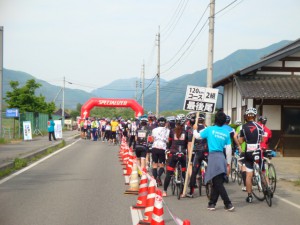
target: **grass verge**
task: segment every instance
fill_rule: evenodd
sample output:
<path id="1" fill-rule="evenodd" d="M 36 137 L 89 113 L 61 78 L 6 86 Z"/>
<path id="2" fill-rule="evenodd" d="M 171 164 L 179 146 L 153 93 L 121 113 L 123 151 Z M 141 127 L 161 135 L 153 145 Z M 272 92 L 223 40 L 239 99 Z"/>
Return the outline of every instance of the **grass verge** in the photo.
<path id="1" fill-rule="evenodd" d="M 294 185 L 299 187 L 300 185 L 300 179 L 299 179 L 295 181 L 293 181 Z"/>
<path id="2" fill-rule="evenodd" d="M 38 161 L 39 159 L 43 158 L 60 149 L 67 145 L 66 144 L 66 143 L 63 139 L 62 141 L 59 145 L 52 147 L 48 148 L 47 150 L 42 153 L 38 154 L 33 157 L 29 158 L 16 158 L 13 163 L 13 167 L 11 168 L 7 168 L 4 170 L 0 170 L 0 179 L 9 175 L 29 165 L 34 162 Z"/>

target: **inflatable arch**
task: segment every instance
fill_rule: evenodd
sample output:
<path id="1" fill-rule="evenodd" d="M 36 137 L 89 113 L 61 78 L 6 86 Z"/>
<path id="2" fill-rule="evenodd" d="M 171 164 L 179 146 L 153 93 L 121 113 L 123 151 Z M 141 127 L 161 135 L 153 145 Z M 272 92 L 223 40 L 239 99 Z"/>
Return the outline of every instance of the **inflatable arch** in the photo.
<path id="1" fill-rule="evenodd" d="M 90 116 L 90 110 L 94 108 L 95 107 L 130 107 L 135 111 L 135 115 L 136 117 L 140 116 L 144 114 L 144 110 L 142 106 L 136 101 L 133 99 L 122 99 L 104 98 L 91 98 L 82 106 L 81 111 L 81 118 L 84 119 Z"/>

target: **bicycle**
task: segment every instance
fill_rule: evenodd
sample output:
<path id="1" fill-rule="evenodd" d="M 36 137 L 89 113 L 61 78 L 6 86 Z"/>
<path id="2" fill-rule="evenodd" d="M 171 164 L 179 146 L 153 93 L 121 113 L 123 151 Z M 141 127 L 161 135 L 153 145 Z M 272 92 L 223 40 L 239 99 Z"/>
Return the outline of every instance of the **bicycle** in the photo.
<path id="1" fill-rule="evenodd" d="M 254 152 L 253 153 L 254 160 L 253 169 L 252 189 L 252 191 L 253 195 L 260 201 L 266 200 L 267 203 L 270 208 L 272 205 L 272 200 L 273 194 L 266 179 L 265 175 L 262 171 L 259 164 L 260 158 L 260 151 L 256 151 Z"/>
<path id="2" fill-rule="evenodd" d="M 207 158 L 208 154 L 206 151 L 204 154 L 205 159 L 201 161 L 201 163 L 199 173 L 196 179 L 197 184 L 199 191 L 199 196 L 203 195 L 202 194 L 202 187 L 205 187 L 206 194 L 209 200 L 211 193 L 212 185 L 211 181 L 207 182 L 207 184 L 205 184 L 205 176 L 207 165 Z"/>
<path id="3" fill-rule="evenodd" d="M 171 182 L 172 195 L 175 195 L 175 190 L 178 200 L 180 200 L 183 189 L 184 183 L 184 179 L 182 173 L 182 169 L 180 161 L 178 160 L 176 164 L 175 170 L 174 173 L 171 178 Z M 180 158 L 184 156 L 184 153 L 180 151 L 175 154 L 178 158 Z"/>
<path id="4" fill-rule="evenodd" d="M 276 171 L 274 166 L 271 162 L 272 156 L 272 150 L 267 150 L 264 152 L 264 156 L 263 158 L 265 167 L 266 175 L 266 176 L 268 180 L 269 186 L 273 194 L 274 194 L 275 190 L 276 190 L 276 186 L 277 180 Z"/>
<path id="5" fill-rule="evenodd" d="M 239 152 L 240 151 L 236 150 L 234 156 L 232 157 L 231 166 L 231 178 L 232 182 L 235 182 L 237 178 L 237 180 L 239 185 L 241 185 L 242 181 L 242 173 L 241 168 L 242 166 L 240 162 L 243 158 L 240 158 Z"/>

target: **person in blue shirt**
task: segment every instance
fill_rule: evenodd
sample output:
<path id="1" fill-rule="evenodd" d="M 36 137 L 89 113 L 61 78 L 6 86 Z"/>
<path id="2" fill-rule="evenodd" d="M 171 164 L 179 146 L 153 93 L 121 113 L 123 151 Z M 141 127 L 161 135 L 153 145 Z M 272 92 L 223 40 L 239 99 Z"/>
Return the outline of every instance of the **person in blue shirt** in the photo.
<path id="1" fill-rule="evenodd" d="M 55 123 L 54 122 L 52 118 L 53 117 L 49 117 L 48 126 L 49 140 L 49 141 L 53 141 L 51 139 L 51 134 L 53 138 L 56 142 L 56 140 L 54 130 Z"/>
<path id="2" fill-rule="evenodd" d="M 231 157 L 231 145 L 230 134 L 227 130 L 222 127 L 226 121 L 226 115 L 220 111 L 215 114 L 215 125 L 208 127 L 204 129 L 199 132 L 197 130 L 197 124 L 193 126 L 193 134 L 196 139 L 202 139 L 206 138 L 207 140 L 209 152 L 208 159 L 208 165 L 207 170 L 205 176 L 205 183 L 211 180 L 212 182 L 212 190 L 207 209 L 213 211 L 217 203 L 218 198 L 220 195 L 222 199 L 225 206 L 225 210 L 229 211 L 233 211 L 234 207 L 231 202 L 229 198 L 226 190 L 224 186 L 224 182 L 227 171 L 227 162 L 224 155 L 223 150 L 225 147 L 226 151 L 226 155 L 227 159 Z"/>

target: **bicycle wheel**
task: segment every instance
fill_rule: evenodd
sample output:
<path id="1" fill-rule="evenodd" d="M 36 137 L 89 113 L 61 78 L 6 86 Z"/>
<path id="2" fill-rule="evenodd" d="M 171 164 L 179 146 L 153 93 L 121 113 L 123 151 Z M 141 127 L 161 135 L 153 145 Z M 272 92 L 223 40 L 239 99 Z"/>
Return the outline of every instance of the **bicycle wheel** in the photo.
<path id="1" fill-rule="evenodd" d="M 237 173 L 237 158 L 235 157 L 233 157 L 231 161 L 231 171 L 230 173 L 232 182 L 235 182 L 236 181 Z"/>
<path id="2" fill-rule="evenodd" d="M 210 200 L 211 193 L 212 189 L 212 184 L 210 180 L 206 185 L 205 184 L 207 198 Z"/>
<path id="3" fill-rule="evenodd" d="M 262 184 L 263 183 L 262 180 L 262 173 L 260 170 L 256 172 L 257 173 L 253 175 L 252 190 L 252 194 L 253 192 L 254 197 L 260 201 L 263 201 L 265 198 L 264 190 Z"/>
<path id="4" fill-rule="evenodd" d="M 237 172 L 237 181 L 240 186 L 242 182 L 242 172 L 243 171 L 239 170 Z"/>
<path id="5" fill-rule="evenodd" d="M 268 174 L 269 186 L 271 190 L 271 191 L 274 195 L 275 189 L 276 191 L 276 186 L 277 180 L 275 168 L 273 164 L 271 163 L 269 164 L 268 165 Z"/>
<path id="6" fill-rule="evenodd" d="M 179 201 L 180 199 L 183 187 L 182 176 L 181 166 L 180 165 L 176 168 L 178 169 L 177 176 L 177 186 L 176 184 L 177 190 L 177 197 Z"/>
<path id="7" fill-rule="evenodd" d="M 261 173 L 261 183 L 263 191 L 265 198 L 266 201 L 269 207 L 273 206 L 272 205 L 272 193 L 270 189 L 269 187 L 268 189 L 268 184 L 264 173 Z"/>
<path id="8" fill-rule="evenodd" d="M 202 187 L 203 185 L 201 173 L 196 179 L 197 184 L 199 191 L 199 196 L 203 195 L 202 194 Z"/>
<path id="9" fill-rule="evenodd" d="M 171 185 L 172 195 L 175 195 L 176 184 L 175 180 L 174 175 L 172 175 L 171 180 Z"/>

